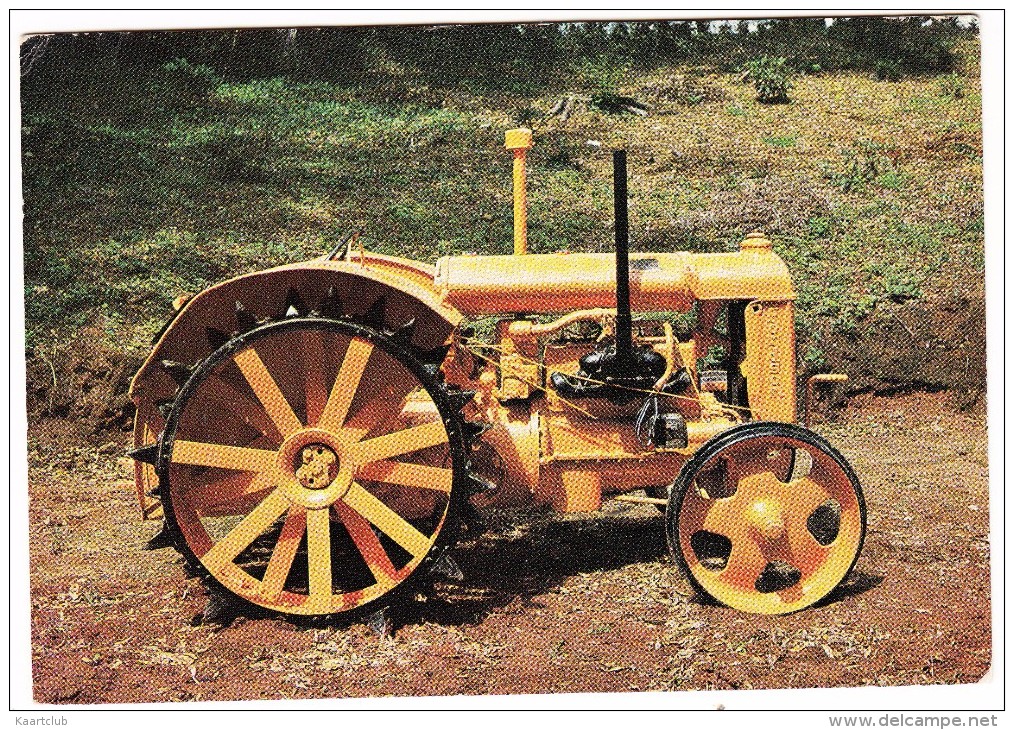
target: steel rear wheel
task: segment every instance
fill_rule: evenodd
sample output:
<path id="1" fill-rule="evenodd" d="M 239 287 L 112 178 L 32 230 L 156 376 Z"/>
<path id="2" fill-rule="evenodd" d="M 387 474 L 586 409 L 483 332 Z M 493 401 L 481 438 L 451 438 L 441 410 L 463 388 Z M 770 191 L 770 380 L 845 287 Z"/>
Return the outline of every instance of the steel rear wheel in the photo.
<path id="1" fill-rule="evenodd" d="M 281 613 L 307 615 L 349 613 L 388 604 L 420 574 L 422 565 L 453 535 L 467 467 L 461 418 L 434 372 L 394 338 L 347 320 L 296 317 L 256 327 L 229 340 L 197 368 L 180 390 L 169 413 L 158 453 L 157 471 L 167 524 L 185 557 L 226 591 L 248 602 Z"/>
<path id="2" fill-rule="evenodd" d="M 859 481 L 844 457 L 819 435 L 798 426 L 778 423 L 756 422 L 735 427 L 706 443 L 683 468 L 672 490 L 665 524 L 670 550 L 697 590 L 732 608 L 754 613 L 779 614 L 801 610 L 821 600 L 845 579 L 857 560 L 865 536 L 866 506 Z M 785 474 L 786 452 L 792 452 L 792 469 Z"/>

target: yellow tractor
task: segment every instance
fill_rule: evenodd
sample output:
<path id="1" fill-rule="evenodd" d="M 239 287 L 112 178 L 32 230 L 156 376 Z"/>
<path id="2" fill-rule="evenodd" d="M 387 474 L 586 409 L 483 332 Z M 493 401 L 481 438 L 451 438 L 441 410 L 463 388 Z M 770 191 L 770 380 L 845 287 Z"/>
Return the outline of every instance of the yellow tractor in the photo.
<path id="1" fill-rule="evenodd" d="M 136 484 L 142 515 L 165 523 L 149 547 L 174 546 L 219 599 L 295 616 L 366 616 L 411 597 L 425 579 L 459 572 L 448 548 L 482 510 L 546 507 L 565 512 L 594 512 L 608 499 L 655 505 L 663 511 L 670 552 L 699 592 L 737 610 L 783 614 L 813 605 L 843 581 L 857 560 L 865 535 L 865 505 L 859 481 L 844 457 L 821 436 L 796 424 L 796 364 L 792 285 L 787 268 L 762 233 L 749 233 L 734 253 L 628 253 L 625 152 L 613 152 L 616 253 L 526 253 L 525 162 L 532 132 L 509 130 L 505 145 L 514 152 L 515 230 L 513 255 L 449 255 L 431 265 L 365 251 L 354 236 L 318 259 L 240 276 L 174 303 L 176 310 L 130 388 L 137 409 L 135 435 Z"/>

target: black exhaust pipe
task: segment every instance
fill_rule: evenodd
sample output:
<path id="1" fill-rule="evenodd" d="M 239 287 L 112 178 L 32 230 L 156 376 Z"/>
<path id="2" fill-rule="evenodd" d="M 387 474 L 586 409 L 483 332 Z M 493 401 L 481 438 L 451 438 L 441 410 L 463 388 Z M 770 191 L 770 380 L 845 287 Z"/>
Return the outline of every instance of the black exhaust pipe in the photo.
<path id="1" fill-rule="evenodd" d="M 633 346 L 629 269 L 626 152 L 622 150 L 613 151 L 613 170 L 616 259 L 616 322 L 615 345 L 596 348 L 580 358 L 576 378 L 557 371 L 550 375 L 551 386 L 564 397 L 606 398 L 616 405 L 626 404 L 653 388 L 666 369 L 666 360 L 649 346 L 641 346 L 635 354 Z M 670 387 L 669 382 L 662 387 Z"/>
<path id="2" fill-rule="evenodd" d="M 613 154 L 613 170 L 616 264 L 616 358 L 619 363 L 629 363 L 632 359 L 632 326 L 629 279 L 628 218 L 626 155 L 625 150 L 615 150 Z"/>

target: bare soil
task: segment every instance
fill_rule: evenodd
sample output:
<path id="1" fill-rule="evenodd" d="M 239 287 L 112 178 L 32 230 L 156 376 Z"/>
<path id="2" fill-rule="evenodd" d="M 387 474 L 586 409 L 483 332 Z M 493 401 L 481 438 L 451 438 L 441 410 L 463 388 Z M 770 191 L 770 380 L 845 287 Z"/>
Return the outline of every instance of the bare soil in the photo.
<path id="1" fill-rule="evenodd" d="M 855 398 L 835 421 L 817 427 L 847 455 L 863 482 L 870 514 L 866 544 L 853 576 L 823 604 L 794 615 L 767 617 L 747 615 L 697 599 L 667 554 L 661 517 L 652 507 L 613 503 L 593 515 L 492 515 L 487 533 L 459 547 L 456 556 L 467 578 L 460 584 L 437 584 L 431 593 L 394 612 L 395 634 L 381 638 L 364 625 L 297 625 L 282 619 L 247 616 L 222 629 L 197 623 L 206 601 L 201 583 L 187 577 L 172 550 L 141 551 L 159 524 L 138 520 L 124 433 L 108 443 L 88 443 L 88 430 L 67 419 L 33 423 L 29 435 L 31 597 L 34 698 L 43 703 L 153 702 L 320 697 L 629 691 L 960 683 L 976 682 L 991 665 L 987 452 L 984 416 L 954 411 L 945 393 Z"/>

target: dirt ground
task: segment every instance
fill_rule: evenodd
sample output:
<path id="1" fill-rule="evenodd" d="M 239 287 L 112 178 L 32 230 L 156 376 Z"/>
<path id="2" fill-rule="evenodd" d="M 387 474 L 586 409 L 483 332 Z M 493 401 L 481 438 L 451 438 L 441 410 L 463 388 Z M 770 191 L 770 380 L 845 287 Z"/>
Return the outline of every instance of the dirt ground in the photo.
<path id="1" fill-rule="evenodd" d="M 869 528 L 863 553 L 850 580 L 821 605 L 791 616 L 750 616 L 698 600 L 667 554 L 661 517 L 652 507 L 612 502 L 596 515 L 492 515 L 486 534 L 460 546 L 455 555 L 467 579 L 461 584 L 438 584 L 433 594 L 395 612 L 393 637 L 379 637 L 365 625 L 308 627 L 273 618 L 241 617 L 225 630 L 198 624 L 206 596 L 199 581 L 187 578 L 172 550 L 141 551 L 159 524 L 138 521 L 129 460 L 121 458 L 128 439 L 88 445 L 67 420 L 32 424 L 29 435 L 31 599 L 34 698 L 41 703 L 153 702 L 285 698 L 574 692 L 671 691 L 705 689 L 964 683 L 977 681 L 991 665 L 987 454 L 984 416 L 954 412 L 942 393 L 854 399 L 835 422 L 817 427 L 847 455 L 863 482 L 869 510 Z"/>

